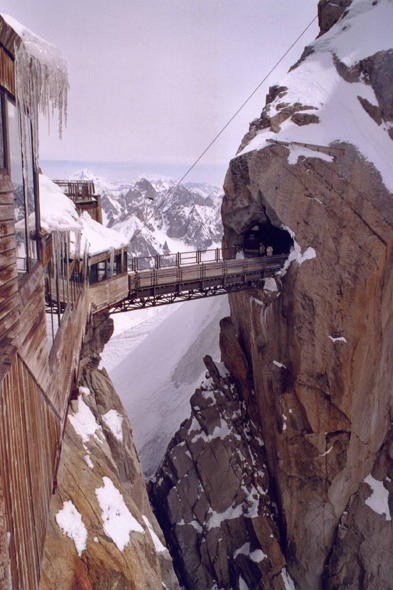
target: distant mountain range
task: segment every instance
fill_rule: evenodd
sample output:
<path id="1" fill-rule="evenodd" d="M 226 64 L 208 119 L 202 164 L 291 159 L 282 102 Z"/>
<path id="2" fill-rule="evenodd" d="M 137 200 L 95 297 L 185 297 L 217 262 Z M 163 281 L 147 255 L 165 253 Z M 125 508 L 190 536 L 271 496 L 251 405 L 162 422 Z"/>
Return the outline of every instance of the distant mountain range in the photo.
<path id="1" fill-rule="evenodd" d="M 131 181 L 120 181 L 97 176 L 87 168 L 72 175 L 71 180 L 90 180 L 94 182 L 96 193 L 101 194 L 104 224 L 124 234 L 131 240 L 130 252 L 133 256 L 149 256 L 161 253 L 195 250 L 204 250 L 220 246 L 223 231 L 220 211 L 223 194 L 222 189 L 211 185 L 192 182 L 179 186 L 169 198 L 165 200 L 169 192 L 176 186 L 177 182 L 171 178 L 161 177 L 138 178 Z M 151 215 L 157 210 L 156 214 L 151 219 Z M 132 240 L 137 231 L 137 236 Z"/>

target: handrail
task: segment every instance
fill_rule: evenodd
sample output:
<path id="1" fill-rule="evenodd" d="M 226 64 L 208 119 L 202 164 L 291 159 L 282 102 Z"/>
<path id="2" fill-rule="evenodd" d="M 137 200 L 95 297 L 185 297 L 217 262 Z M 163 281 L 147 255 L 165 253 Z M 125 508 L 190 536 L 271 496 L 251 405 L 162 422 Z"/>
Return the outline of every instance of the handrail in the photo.
<path id="1" fill-rule="evenodd" d="M 143 282 L 144 287 L 168 284 L 178 284 L 185 283 L 189 281 L 202 280 L 209 278 L 225 277 L 230 275 L 239 274 L 245 274 L 251 272 L 257 272 L 261 270 L 276 266 L 281 266 L 287 258 L 287 255 L 278 255 L 238 259 L 233 259 L 222 258 L 217 261 L 197 263 L 180 266 L 175 266 L 163 268 L 155 268 L 142 270 L 130 273 L 130 292 L 140 288 Z"/>
<path id="2" fill-rule="evenodd" d="M 95 195 L 95 187 L 93 181 L 80 181 L 58 180 L 54 180 L 54 183 L 64 190 L 65 194 L 74 201 L 86 199 L 92 199 L 97 200 L 97 195 Z"/>
<path id="3" fill-rule="evenodd" d="M 206 263 L 207 262 L 217 262 L 226 259 L 235 259 L 240 247 L 235 246 L 228 248 L 220 248 L 172 253 L 140 257 L 131 257 L 131 266 L 132 272 L 137 272 L 140 270 L 147 270 L 174 267 L 178 267 L 186 265 Z"/>

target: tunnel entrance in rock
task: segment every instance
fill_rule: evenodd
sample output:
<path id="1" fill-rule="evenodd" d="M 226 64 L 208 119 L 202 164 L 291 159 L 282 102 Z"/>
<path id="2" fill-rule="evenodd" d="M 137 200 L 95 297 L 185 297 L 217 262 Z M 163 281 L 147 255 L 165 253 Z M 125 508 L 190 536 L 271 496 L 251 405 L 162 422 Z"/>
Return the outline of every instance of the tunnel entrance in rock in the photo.
<path id="1" fill-rule="evenodd" d="M 244 233 L 244 240 L 243 247 L 245 256 L 250 257 L 270 255 L 278 255 L 289 254 L 290 250 L 294 243 L 292 238 L 288 232 L 275 226 L 268 220 L 266 222 L 254 224 Z"/>

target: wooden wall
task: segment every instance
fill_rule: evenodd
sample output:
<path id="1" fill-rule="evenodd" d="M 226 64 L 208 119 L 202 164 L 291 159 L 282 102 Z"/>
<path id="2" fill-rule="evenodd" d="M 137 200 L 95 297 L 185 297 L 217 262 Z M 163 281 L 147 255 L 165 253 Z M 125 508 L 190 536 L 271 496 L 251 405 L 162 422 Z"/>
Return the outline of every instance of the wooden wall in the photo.
<path id="1" fill-rule="evenodd" d="M 42 265 L 38 264 L 29 275 L 27 275 L 19 291 L 20 319 L 20 325 L 18 343 L 18 352 L 28 365 L 35 378 L 44 391 L 47 389 L 50 379 L 48 355 L 48 341 L 46 325 L 44 276 Z"/>
<path id="2" fill-rule="evenodd" d="M 89 290 L 89 298 L 93 313 L 105 310 L 125 299 L 128 298 L 129 292 L 128 277 L 128 273 L 124 273 L 120 275 L 117 275 L 107 280 L 90 285 Z"/>
<path id="3" fill-rule="evenodd" d="M 45 304 L 44 266 L 39 262 L 28 274 L 18 276 L 16 266 L 13 193 L 9 178 L 0 175 L 0 481 L 2 485 L 2 497 L 0 501 L 0 513 L 4 514 L 3 525 L 0 529 L 0 590 L 8 586 L 8 580 L 2 580 L 2 571 L 10 575 L 13 588 L 19 590 L 38 590 L 41 565 L 52 492 L 61 448 L 63 430 L 73 379 L 77 374 L 80 352 L 88 318 L 88 306 L 87 285 L 82 288 L 73 309 L 68 305 L 49 357 Z M 7 532 L 10 534 L 7 555 Z"/>
<path id="4" fill-rule="evenodd" d="M 7 89 L 11 94 L 15 96 L 15 83 L 14 62 L 10 56 L 6 52 L 3 47 L 0 47 L 0 85 Z"/>
<path id="5" fill-rule="evenodd" d="M 74 308 L 72 309 L 68 306 L 63 316 L 60 328 L 56 335 L 55 341 L 50 353 L 49 361 L 50 369 L 50 381 L 47 392 L 48 398 L 58 413 L 63 423 L 65 418 L 70 394 L 72 377 L 78 370 L 80 352 L 82 345 L 88 318 L 88 301 L 86 289 L 80 295 Z"/>
<path id="6" fill-rule="evenodd" d="M 43 241 L 40 261 L 28 274 L 17 276 L 13 187 L 9 175 L 0 169 L 0 590 L 11 587 L 15 590 L 38 590 L 41 566 L 52 492 L 61 449 L 63 431 L 72 384 L 78 370 L 80 352 L 88 319 L 89 305 L 87 286 L 82 289 L 72 310 L 70 305 L 63 316 L 62 322 L 49 357 L 45 305 L 44 268 L 53 254 L 51 237 Z M 13 53 L 20 40 L 0 15 L 0 42 L 6 49 L 0 46 L 0 85 L 15 94 Z"/>
<path id="7" fill-rule="evenodd" d="M 9 369 L 15 350 L 12 345 L 18 335 L 19 325 L 19 309 L 18 280 L 16 268 L 15 236 L 14 221 L 14 204 L 11 181 L 8 176 L 0 176 L 0 379 L 4 376 L 5 372 Z"/>
<path id="8" fill-rule="evenodd" d="M 22 359 L 17 354 L 9 371 L 0 384 L 0 466 L 3 482 L 7 530 L 10 534 L 9 541 L 9 553 L 13 588 L 20 590 L 35 590 L 39 588 L 39 579 L 54 476 L 61 432 L 60 420 L 46 400 L 44 393 Z"/>

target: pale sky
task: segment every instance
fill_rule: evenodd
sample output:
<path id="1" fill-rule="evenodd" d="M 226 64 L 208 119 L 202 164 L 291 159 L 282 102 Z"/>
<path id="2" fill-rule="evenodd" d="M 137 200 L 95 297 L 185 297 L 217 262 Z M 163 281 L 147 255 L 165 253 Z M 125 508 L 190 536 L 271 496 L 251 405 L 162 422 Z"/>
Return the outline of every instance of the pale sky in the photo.
<path id="1" fill-rule="evenodd" d="M 275 63 L 317 13 L 317 0 L 156 0 L 0 0 L 1 12 L 11 15 L 40 36 L 59 47 L 68 64 L 70 86 L 68 124 L 62 142 L 57 139 L 55 123 L 48 138 L 47 124 L 41 124 L 40 155 L 42 160 L 62 160 L 116 162 L 127 162 L 151 168 L 157 165 L 157 172 L 165 173 L 175 166 L 185 172 L 264 77 Z M 250 121 L 261 113 L 268 87 L 278 81 L 299 57 L 305 45 L 316 37 L 318 29 L 316 22 L 204 158 L 201 176 L 210 176 L 205 171 L 211 167 L 211 177 L 199 180 L 222 182 L 228 162 L 233 157 Z M 198 174 L 189 179 L 197 180 Z"/>

